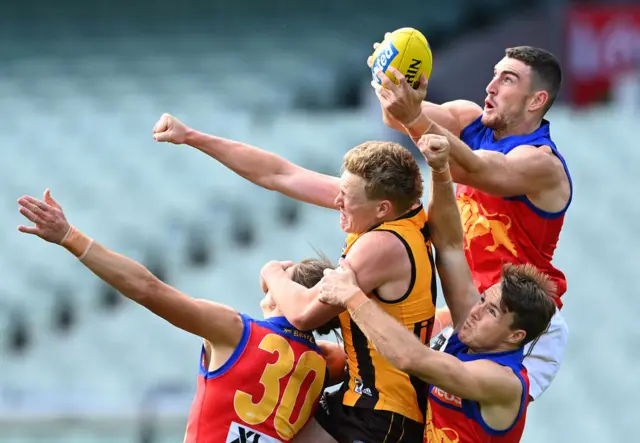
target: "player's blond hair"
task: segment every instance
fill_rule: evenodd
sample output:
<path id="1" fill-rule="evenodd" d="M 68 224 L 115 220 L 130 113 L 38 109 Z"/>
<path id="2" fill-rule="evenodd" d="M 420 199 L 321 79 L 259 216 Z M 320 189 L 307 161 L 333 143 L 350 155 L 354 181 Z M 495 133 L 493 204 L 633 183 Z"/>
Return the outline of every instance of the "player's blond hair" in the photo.
<path id="1" fill-rule="evenodd" d="M 345 155 L 343 169 L 366 180 L 365 190 L 367 197 L 372 200 L 389 200 L 394 206 L 395 211 L 400 214 L 409 210 L 423 195 L 423 181 L 419 166 L 409 150 L 396 143 L 375 141 L 369 141 L 353 148 Z"/>

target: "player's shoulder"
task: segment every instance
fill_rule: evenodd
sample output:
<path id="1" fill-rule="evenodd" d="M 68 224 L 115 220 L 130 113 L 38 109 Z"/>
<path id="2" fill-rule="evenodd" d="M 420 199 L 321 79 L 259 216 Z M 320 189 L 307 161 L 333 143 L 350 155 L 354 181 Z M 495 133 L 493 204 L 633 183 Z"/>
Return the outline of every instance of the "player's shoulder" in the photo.
<path id="1" fill-rule="evenodd" d="M 445 102 L 442 106 L 448 110 L 457 120 L 460 130 L 464 129 L 466 127 L 481 116 L 483 111 L 481 107 L 476 102 L 460 99 L 447 102 Z"/>
<path id="2" fill-rule="evenodd" d="M 362 235 L 348 252 L 347 256 L 351 261 L 355 258 L 367 256 L 368 260 L 375 259 L 388 262 L 407 253 L 401 236 L 394 231 L 381 229 L 380 230 L 374 229 Z"/>

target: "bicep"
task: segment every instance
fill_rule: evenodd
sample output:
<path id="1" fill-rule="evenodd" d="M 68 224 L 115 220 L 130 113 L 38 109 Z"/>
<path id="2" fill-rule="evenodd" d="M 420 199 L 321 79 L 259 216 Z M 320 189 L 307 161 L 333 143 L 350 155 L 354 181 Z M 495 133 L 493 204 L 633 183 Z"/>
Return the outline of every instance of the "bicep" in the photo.
<path id="1" fill-rule="evenodd" d="M 365 294 L 369 294 L 382 285 L 400 279 L 406 267 L 410 272 L 410 260 L 405 246 L 393 233 L 384 231 L 371 231 L 362 236 L 347 253 L 346 257 L 356 276 L 358 286 Z M 403 295 L 398 294 L 398 298 Z"/>
<path id="2" fill-rule="evenodd" d="M 285 171 L 273 177 L 273 182 L 267 187 L 279 190 L 286 195 L 297 200 L 323 207 L 332 209 L 336 209 L 335 200 L 340 190 L 339 178 L 312 171 L 307 169 L 290 163 Z"/>
<path id="3" fill-rule="evenodd" d="M 443 248 L 440 250 L 436 249 L 436 268 L 441 281 L 444 297 L 451 314 L 454 329 L 463 324 L 471 309 L 478 301 L 480 296 L 474 284 L 471 272 L 463 248 Z"/>
<path id="4" fill-rule="evenodd" d="M 146 300 L 142 303 L 145 307 L 166 320 L 173 325 L 181 329 L 203 338 L 214 344 L 223 343 L 234 345 L 239 341 L 243 331 L 243 324 L 239 313 L 231 307 L 208 300 L 191 298 L 174 288 L 159 281 L 157 286 Z"/>
<path id="5" fill-rule="evenodd" d="M 557 158 L 540 147 L 526 146 L 519 146 L 506 155 L 490 151 L 478 150 L 473 152 L 481 159 L 482 167 L 469 175 L 467 184 L 489 194 L 505 197 L 533 194 L 549 188 L 559 183 L 563 172 L 561 164 Z"/>
<path id="6" fill-rule="evenodd" d="M 454 100 L 439 106 L 440 109 L 436 111 L 435 106 L 425 106 L 431 104 L 427 102 L 423 103 L 423 110 L 428 109 L 425 112 L 433 113 L 433 121 L 458 137 L 459 137 L 463 129 L 476 119 L 482 114 L 482 109 L 476 103 L 466 100 Z"/>

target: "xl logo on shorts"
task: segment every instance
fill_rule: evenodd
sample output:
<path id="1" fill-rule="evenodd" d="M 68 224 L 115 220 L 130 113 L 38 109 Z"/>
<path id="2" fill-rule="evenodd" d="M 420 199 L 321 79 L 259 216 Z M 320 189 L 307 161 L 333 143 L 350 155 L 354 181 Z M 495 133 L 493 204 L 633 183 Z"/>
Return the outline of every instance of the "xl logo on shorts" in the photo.
<path id="1" fill-rule="evenodd" d="M 252 429 L 247 426 L 232 422 L 225 443 L 281 443 L 280 441 Z"/>
<path id="2" fill-rule="evenodd" d="M 390 40 L 380 51 L 377 57 L 373 62 L 372 69 L 372 77 L 377 83 L 381 84 L 381 80 L 377 77 L 377 73 L 380 72 L 385 73 L 387 69 L 399 52 Z"/>

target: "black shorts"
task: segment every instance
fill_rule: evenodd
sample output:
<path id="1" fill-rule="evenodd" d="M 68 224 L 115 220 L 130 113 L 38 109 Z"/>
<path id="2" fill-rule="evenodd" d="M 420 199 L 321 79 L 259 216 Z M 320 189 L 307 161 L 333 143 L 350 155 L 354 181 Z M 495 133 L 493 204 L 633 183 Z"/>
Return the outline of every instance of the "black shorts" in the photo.
<path id="1" fill-rule="evenodd" d="M 315 416 L 318 423 L 339 443 L 422 443 L 425 425 L 398 414 L 387 411 L 377 410 L 346 406 L 342 404 L 343 392 L 337 391 L 332 393 L 325 393 L 322 398 L 320 406 Z"/>

